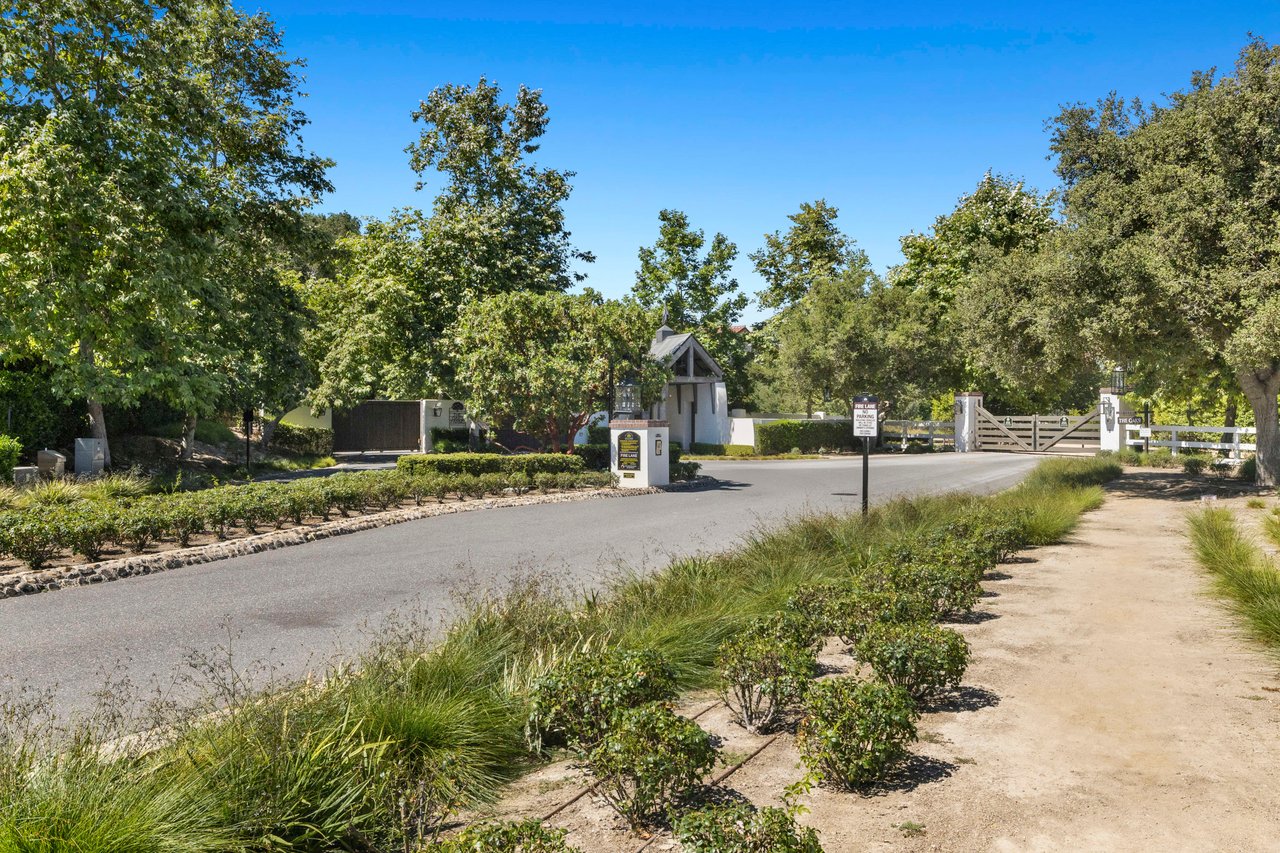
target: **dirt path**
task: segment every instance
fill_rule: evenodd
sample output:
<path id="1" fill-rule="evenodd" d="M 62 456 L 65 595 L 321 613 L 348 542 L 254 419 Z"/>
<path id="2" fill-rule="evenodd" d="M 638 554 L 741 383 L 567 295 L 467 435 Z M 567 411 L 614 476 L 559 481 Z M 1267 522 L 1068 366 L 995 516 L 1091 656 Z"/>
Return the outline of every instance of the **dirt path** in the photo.
<path id="1" fill-rule="evenodd" d="M 1102 509 L 1086 517 L 1069 543 L 1030 552 L 990 582 L 977 619 L 961 627 L 975 651 L 964 688 L 953 708 L 926 714 L 910 776 L 870 797 L 820 789 L 807 796 L 804 823 L 819 827 L 827 851 L 1280 851 L 1280 666 L 1239 634 L 1235 621 L 1208 592 L 1205 578 L 1192 561 L 1184 534 L 1184 515 L 1199 491 L 1171 489 L 1178 477 L 1146 473 L 1127 477 Z M 725 784 L 759 804 L 773 803 L 784 786 L 799 777 L 798 756 L 786 734 Z M 636 850 L 644 843 L 628 837 L 604 807 L 586 797 L 551 822 L 571 829 L 570 841 L 590 851 Z M 500 811 L 533 815 L 573 792 L 574 772 L 559 764 L 526 781 Z M 720 713 L 699 720 L 741 755 L 752 746 Z M 676 849 L 675 841 L 659 837 L 649 851 Z M 1242 498 L 1220 502 L 1247 514 Z"/>

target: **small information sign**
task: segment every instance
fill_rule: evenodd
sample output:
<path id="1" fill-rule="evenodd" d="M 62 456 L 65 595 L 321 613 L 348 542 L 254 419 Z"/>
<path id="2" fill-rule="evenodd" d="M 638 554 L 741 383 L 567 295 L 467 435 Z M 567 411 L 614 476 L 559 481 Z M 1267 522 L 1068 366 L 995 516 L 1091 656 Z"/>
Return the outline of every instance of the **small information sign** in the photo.
<path id="1" fill-rule="evenodd" d="M 624 431 L 618 435 L 618 468 L 622 471 L 639 471 L 641 466 L 641 442 L 639 434 L 633 431 Z"/>
<path id="2" fill-rule="evenodd" d="M 1146 439 L 1151 437 L 1152 431 L 1149 427 L 1144 427 L 1139 430 L 1139 437 Z"/>
<path id="3" fill-rule="evenodd" d="M 878 432 L 878 410 L 876 401 L 865 402 L 861 401 L 855 401 L 853 407 L 853 429 L 855 437 L 875 437 Z"/>

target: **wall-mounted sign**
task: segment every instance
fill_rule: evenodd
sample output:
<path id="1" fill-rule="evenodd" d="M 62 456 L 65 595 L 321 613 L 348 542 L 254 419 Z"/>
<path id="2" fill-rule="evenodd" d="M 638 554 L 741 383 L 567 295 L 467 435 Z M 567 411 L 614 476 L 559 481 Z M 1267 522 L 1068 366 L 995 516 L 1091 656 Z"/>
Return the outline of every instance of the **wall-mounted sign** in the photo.
<path id="1" fill-rule="evenodd" d="M 463 402 L 455 402 L 450 406 L 449 423 L 451 427 L 466 427 L 465 408 Z"/>
<path id="2" fill-rule="evenodd" d="M 618 435 L 617 443 L 618 453 L 618 468 L 622 471 L 639 471 L 641 466 L 641 440 L 639 434 L 633 431 L 624 431 Z"/>
<path id="3" fill-rule="evenodd" d="M 1062 416 L 1059 420 L 1059 425 L 1061 428 L 1065 428 L 1068 426 L 1069 420 L 1067 416 Z"/>

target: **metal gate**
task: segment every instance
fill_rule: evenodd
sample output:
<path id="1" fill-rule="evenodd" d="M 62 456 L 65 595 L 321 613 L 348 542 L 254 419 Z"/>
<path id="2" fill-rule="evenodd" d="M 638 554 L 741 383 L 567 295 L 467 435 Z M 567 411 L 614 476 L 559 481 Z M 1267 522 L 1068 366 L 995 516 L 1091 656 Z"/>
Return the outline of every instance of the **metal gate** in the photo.
<path id="1" fill-rule="evenodd" d="M 377 450 L 419 450 L 421 441 L 422 411 L 420 401 L 367 401 L 347 410 L 333 411 L 334 452 L 353 452 Z"/>
<path id="2" fill-rule="evenodd" d="M 977 410 L 977 444 L 979 449 L 1033 452 L 1098 452 L 1100 445 L 1100 432 L 1099 415 L 1097 411 L 1081 416 L 1032 415 L 1028 416 L 997 416 L 978 405 Z"/>

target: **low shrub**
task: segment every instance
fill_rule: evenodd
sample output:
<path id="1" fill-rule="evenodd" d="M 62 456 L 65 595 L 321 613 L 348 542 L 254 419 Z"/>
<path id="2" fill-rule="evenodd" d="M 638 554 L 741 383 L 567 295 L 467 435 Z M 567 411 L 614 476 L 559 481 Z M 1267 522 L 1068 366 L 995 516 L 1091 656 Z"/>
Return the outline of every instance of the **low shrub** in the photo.
<path id="1" fill-rule="evenodd" d="M 1257 478 L 1257 464 L 1256 457 L 1251 457 L 1242 461 L 1237 470 L 1237 477 L 1242 480 L 1249 482 L 1256 482 Z"/>
<path id="2" fill-rule="evenodd" d="M 518 472 L 508 476 L 507 481 L 509 486 L 517 496 L 525 494 L 533 487 L 530 478 L 524 473 Z"/>
<path id="3" fill-rule="evenodd" d="M 581 472 L 584 468 L 582 457 L 575 455 L 549 453 L 508 455 L 488 453 L 456 453 L 452 454 L 416 454 L 401 456 L 397 461 L 397 468 L 408 473 L 435 473 L 479 475 L 486 473 L 510 474 L 519 472 L 531 476 L 541 473 Z"/>
<path id="4" fill-rule="evenodd" d="M 23 446 L 19 440 L 10 436 L 0 434 L 0 481 L 7 482 L 13 482 L 13 469 L 17 466 Z"/>
<path id="5" fill-rule="evenodd" d="M 698 476 L 701 466 L 698 462 L 692 461 L 683 461 L 681 462 L 671 462 L 669 469 L 669 476 L 671 481 L 677 482 L 693 480 Z"/>
<path id="6" fill-rule="evenodd" d="M 792 642 L 779 642 L 774 638 L 746 632 L 723 643 L 718 651 L 716 663 L 720 680 L 720 694 L 726 705 L 747 731 L 757 733 L 768 729 L 801 698 L 815 669 L 816 661 L 812 648 Z"/>
<path id="7" fill-rule="evenodd" d="M 555 474 L 548 472 L 541 472 L 533 475 L 533 482 L 538 490 L 545 493 L 555 489 L 557 482 Z"/>
<path id="8" fill-rule="evenodd" d="M 788 601 L 788 607 L 821 627 L 824 634 L 839 636 L 844 643 L 855 644 L 872 625 L 884 623 L 908 623 L 931 619 L 934 613 L 934 603 L 917 591 L 887 586 L 868 588 L 850 584 L 828 584 L 799 587 Z"/>
<path id="9" fill-rule="evenodd" d="M 434 453 L 451 454 L 468 452 L 470 449 L 471 435 L 468 428 L 447 428 L 435 427 L 430 430 L 431 442 L 431 447 Z"/>
<path id="10" fill-rule="evenodd" d="M 181 547 L 188 547 L 192 536 L 205 530 L 208 516 L 205 502 L 199 493 L 185 493 L 169 496 L 166 506 L 167 518 L 171 530 Z"/>
<path id="11" fill-rule="evenodd" d="M 766 616 L 759 617 L 750 622 L 745 630 L 747 634 L 763 638 L 775 643 L 796 645 L 802 649 L 811 649 L 816 653 L 820 648 L 826 635 L 821 624 L 800 611 L 791 609 L 782 609 Z"/>
<path id="12" fill-rule="evenodd" d="M 1209 468 L 1212 463 L 1212 459 L 1210 457 L 1198 454 L 1188 454 L 1180 457 L 1183 472 L 1190 475 L 1198 475 L 1202 474 Z"/>
<path id="13" fill-rule="evenodd" d="M 439 853 L 582 853 L 578 849 L 567 844 L 564 840 L 568 830 L 548 828 L 535 818 L 521 821 L 510 821 L 482 824 L 467 828 L 455 836 L 437 842 L 432 848 Z"/>
<path id="14" fill-rule="evenodd" d="M 120 538 L 119 508 L 102 501 L 84 501 L 67 507 L 61 511 L 61 528 L 60 545 L 92 562 L 100 559 L 110 543 Z"/>
<path id="15" fill-rule="evenodd" d="M 715 443 L 709 443 L 693 442 L 690 447 L 690 453 L 698 455 L 722 456 L 726 454 L 726 445 Z"/>
<path id="16" fill-rule="evenodd" d="M 876 681 L 860 682 L 845 677 L 815 682 L 807 692 L 796 740 L 803 762 L 810 771 L 826 781 L 851 786 L 864 785 L 881 779 L 907 756 L 907 745 L 917 738 L 915 723 L 919 714 L 911 697 L 901 688 Z"/>
<path id="17" fill-rule="evenodd" d="M 922 700 L 958 686 L 967 667 L 970 646 L 958 632 L 929 623 L 889 624 L 880 623 L 870 626 L 854 647 L 856 657 L 871 667 L 877 678 L 889 684 L 903 688 L 913 699 Z"/>
<path id="18" fill-rule="evenodd" d="M 40 570 L 62 550 L 64 537 L 58 512 L 48 512 L 25 510 L 11 510 L 0 514 L 0 552 L 20 561 L 31 570 Z"/>
<path id="19" fill-rule="evenodd" d="M 499 473 L 487 473 L 479 476 L 479 483 L 485 494 L 490 494 L 497 495 L 503 493 L 507 486 L 507 476 Z M 573 475 L 556 475 L 559 476 L 568 476 L 572 479 Z"/>
<path id="20" fill-rule="evenodd" d="M 161 497 L 160 500 L 141 499 L 126 508 L 118 515 L 117 522 L 119 541 L 135 553 L 143 553 L 149 545 L 159 540 L 168 532 L 170 526 Z"/>
<path id="21" fill-rule="evenodd" d="M 712 805 L 685 813 L 675 822 L 675 833 L 684 853 L 823 853 L 816 830 L 798 826 L 792 814 L 786 809 L 774 807 L 758 809 L 751 804 L 736 802 L 723 805 Z"/>
<path id="22" fill-rule="evenodd" d="M 757 451 L 763 455 L 783 454 L 792 451 L 800 453 L 812 453 L 822 449 L 850 450 L 861 447 L 852 434 L 851 423 L 847 420 L 808 421 L 804 420 L 780 420 L 758 425 L 755 430 Z"/>
<path id="23" fill-rule="evenodd" d="M 717 753 L 710 736 L 693 721 L 679 716 L 663 703 L 650 703 L 620 711 L 613 717 L 603 738 L 586 753 L 585 760 L 588 768 L 597 779 L 597 793 L 635 829 L 651 825 L 665 812 L 699 785 L 715 764 Z"/>
<path id="24" fill-rule="evenodd" d="M 334 434 L 330 429 L 296 426 L 282 422 L 276 427 L 271 439 L 271 445 L 273 449 L 297 455 L 324 457 L 332 454 Z"/>
<path id="25" fill-rule="evenodd" d="M 536 680 L 530 690 L 530 712 L 526 729 L 530 743 L 537 750 L 548 744 L 565 743 L 593 744 L 601 737 L 612 717 L 622 710 L 651 702 L 672 699 L 677 695 L 676 676 L 669 664 L 653 651 L 608 649 L 574 656 Z"/>

